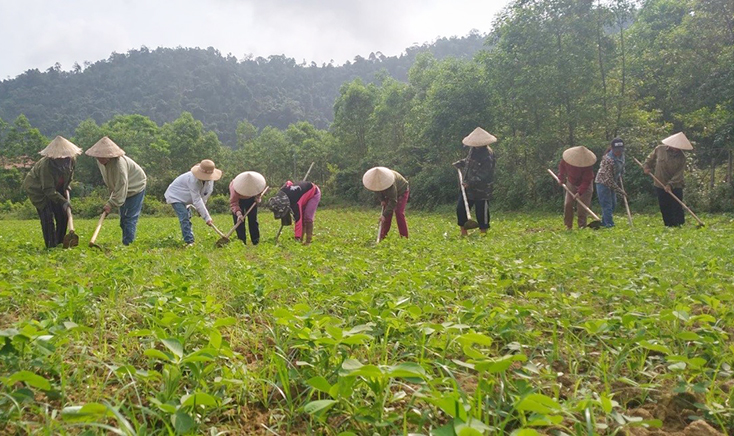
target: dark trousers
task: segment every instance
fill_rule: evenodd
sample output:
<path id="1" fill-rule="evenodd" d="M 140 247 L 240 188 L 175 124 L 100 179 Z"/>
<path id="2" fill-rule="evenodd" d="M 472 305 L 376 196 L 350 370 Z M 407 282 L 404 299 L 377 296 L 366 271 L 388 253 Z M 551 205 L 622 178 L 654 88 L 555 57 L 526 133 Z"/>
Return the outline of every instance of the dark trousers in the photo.
<path id="1" fill-rule="evenodd" d="M 257 220 L 257 205 L 247 214 L 246 218 L 251 240 L 253 245 L 257 245 L 260 239 L 259 224 Z M 256 201 L 256 197 L 245 199 L 239 199 L 239 206 L 244 214 L 252 205 Z M 243 223 L 235 229 L 239 240 L 246 244 L 246 231 Z M 237 224 L 237 217 L 233 213 L 233 224 Z"/>
<path id="2" fill-rule="evenodd" d="M 63 241 L 67 228 L 68 215 L 63 210 L 62 205 L 51 202 L 47 202 L 43 209 L 37 209 L 41 224 L 45 245 L 48 249 L 55 247 Z"/>
<path id="3" fill-rule="evenodd" d="M 470 210 L 474 205 L 475 209 L 476 219 L 479 225 L 479 228 L 483 230 L 489 229 L 490 225 L 489 223 L 490 219 L 489 204 L 488 200 L 468 200 L 467 201 Z M 464 226 L 468 219 L 465 206 L 463 199 L 463 196 L 460 196 L 457 206 L 457 224 L 462 227 Z"/>
<path id="4" fill-rule="evenodd" d="M 665 226 L 671 227 L 682 226 L 685 222 L 685 217 L 683 207 L 669 194 L 664 189 L 655 187 L 658 197 L 659 205 Z M 675 188 L 671 190 L 675 196 L 683 202 L 683 188 Z"/>

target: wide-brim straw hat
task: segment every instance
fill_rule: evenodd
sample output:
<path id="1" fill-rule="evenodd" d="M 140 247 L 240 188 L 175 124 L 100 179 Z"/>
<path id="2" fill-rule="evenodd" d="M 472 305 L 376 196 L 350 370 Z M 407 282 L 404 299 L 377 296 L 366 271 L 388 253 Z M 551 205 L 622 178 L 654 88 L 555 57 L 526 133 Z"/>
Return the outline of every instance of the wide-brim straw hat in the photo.
<path id="1" fill-rule="evenodd" d="M 363 184 L 369 191 L 382 191 L 392 186 L 395 181 L 395 175 L 392 170 L 385 167 L 374 167 L 367 171 L 363 176 Z"/>
<path id="2" fill-rule="evenodd" d="M 247 171 L 237 175 L 232 182 L 234 190 L 241 196 L 250 197 L 255 196 L 263 192 L 266 186 L 266 180 L 261 174 L 253 171 Z"/>
<path id="3" fill-rule="evenodd" d="M 693 146 L 683 132 L 679 132 L 662 140 L 662 143 L 667 146 L 681 150 L 693 150 Z"/>
<path id="4" fill-rule="evenodd" d="M 462 140 L 463 144 L 470 147 L 478 147 L 487 146 L 496 142 L 497 142 L 497 138 L 480 127 L 477 127 L 476 129 Z"/>
<path id="5" fill-rule="evenodd" d="M 593 165 L 598 160 L 595 154 L 584 146 L 578 146 L 567 149 L 563 153 L 563 160 L 567 163 L 573 166 L 578 167 L 588 167 Z"/>
<path id="6" fill-rule="evenodd" d="M 50 142 L 46 148 L 39 152 L 40 155 L 50 158 L 67 158 L 74 157 L 81 154 L 83 150 L 68 140 L 61 136 L 56 136 L 56 138 Z"/>
<path id="7" fill-rule="evenodd" d="M 216 181 L 220 179 L 222 175 L 222 170 L 216 169 L 215 164 L 212 160 L 204 159 L 200 163 L 195 165 L 191 168 L 191 172 L 195 175 L 196 178 L 200 180 L 211 181 Z"/>
<path id="8" fill-rule="evenodd" d="M 86 155 L 97 158 L 114 158 L 119 157 L 125 155 L 124 150 L 120 148 L 117 144 L 112 141 L 109 137 L 105 136 L 85 152 Z"/>

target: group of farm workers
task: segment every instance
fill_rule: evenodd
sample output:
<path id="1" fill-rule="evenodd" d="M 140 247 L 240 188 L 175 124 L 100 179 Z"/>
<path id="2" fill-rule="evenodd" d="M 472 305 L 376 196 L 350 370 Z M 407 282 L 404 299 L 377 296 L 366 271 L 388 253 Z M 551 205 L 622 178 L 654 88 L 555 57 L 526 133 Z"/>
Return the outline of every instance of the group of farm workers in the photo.
<path id="1" fill-rule="evenodd" d="M 584 146 L 573 147 L 564 151 L 558 172 L 558 183 L 566 186 L 564 205 L 564 223 L 567 229 L 573 229 L 574 206 L 577 205 L 577 222 L 579 228 L 586 227 L 588 213 L 595 183 L 599 202 L 602 210 L 601 227 L 614 227 L 613 213 L 617 203 L 617 194 L 627 197 L 623 184 L 625 157 L 624 151 L 625 147 L 623 140 L 615 137 L 603 155 L 598 172 L 594 178 L 593 166 L 597 160 L 596 155 Z M 662 144 L 657 146 L 649 155 L 642 166 L 644 173 L 652 175 L 664 226 L 677 227 L 686 223 L 682 204 L 686 161 L 684 151 L 692 150 L 693 146 L 683 132 L 679 132 L 662 140 Z"/>
<path id="2" fill-rule="evenodd" d="M 574 207 L 577 203 L 578 228 L 585 228 L 595 182 L 602 211 L 601 226 L 614 227 L 612 214 L 616 206 L 616 194 L 626 196 L 622 182 L 625 161 L 624 142 L 616 137 L 603 155 L 598 173 L 594 176 L 593 166 L 597 160 L 596 155 L 584 146 L 571 147 L 563 152 L 557 176 L 558 183 L 566 188 L 564 203 L 564 223 L 567 229 L 573 229 Z M 55 247 L 61 243 L 66 233 L 71 210 L 69 186 L 72 180 L 77 158 L 82 149 L 58 135 L 41 153 L 42 158 L 35 164 L 26 177 L 23 185 L 38 213 L 46 248 Z M 125 154 L 124 150 L 108 137 L 104 137 L 83 153 L 95 159 L 110 196 L 102 207 L 103 217 L 118 208 L 123 245 L 129 245 L 134 241 L 145 194 L 147 178 L 143 169 Z M 458 172 L 461 192 L 456 209 L 457 222 L 462 236 L 466 236 L 470 229 L 478 227 L 481 235 L 485 235 L 490 226 L 489 202 L 492 198 L 496 158 L 491 146 L 498 138 L 478 127 L 461 141 L 469 150 L 466 158 L 453 163 Z M 683 172 L 687 161 L 683 151 L 694 149 L 683 133 L 678 133 L 667 138 L 649 154 L 643 166 L 645 173 L 654 175 L 660 209 L 665 226 L 680 226 L 686 221 L 679 200 L 683 199 Z M 222 173 L 212 160 L 204 159 L 171 182 L 164 194 L 166 202 L 171 205 L 179 221 L 183 242 L 188 246 L 195 244 L 191 221 L 193 208 L 205 222 L 219 233 L 205 205 Z M 315 213 L 321 199 L 321 189 L 315 184 L 306 180 L 297 182 L 287 181 L 266 204 L 282 225 L 294 225 L 294 238 L 305 245 L 312 243 Z M 362 181 L 366 189 L 375 192 L 382 207 L 379 223 L 378 241 L 387 237 L 394 214 L 400 236 L 408 238 L 408 231 L 405 210 L 410 195 L 409 182 L 398 172 L 378 165 L 364 173 Z M 238 239 L 247 244 L 247 232 L 242 224 L 246 219 L 251 243 L 256 246 L 260 240 L 258 206 L 268 188 L 265 178 L 256 171 L 246 171 L 239 174 L 229 183 L 230 209 Z M 471 219 L 471 207 L 475 210 L 477 221 Z"/>
<path id="3" fill-rule="evenodd" d="M 72 181 L 77 157 L 83 150 L 61 136 L 57 136 L 41 153 L 42 157 L 33 167 L 25 178 L 23 185 L 39 215 L 45 244 L 47 248 L 57 247 L 61 243 L 67 230 L 68 219 L 71 215 L 71 207 L 69 186 Z M 96 159 L 104 182 L 111 194 L 102 207 L 103 216 L 108 214 L 118 207 L 123 245 L 129 245 L 134 241 L 145 194 L 147 178 L 142 168 L 125 154 L 124 150 L 108 137 L 104 137 L 84 153 Z M 171 205 L 178 218 L 184 243 L 188 246 L 194 244 L 190 209 L 195 209 L 208 225 L 214 227 L 212 218 L 205 205 L 213 190 L 214 182 L 221 178 L 222 173 L 210 159 L 204 159 L 172 182 L 164 194 L 167 203 Z M 294 223 L 295 238 L 307 246 L 312 241 L 314 216 L 321 197 L 320 188 L 315 184 L 305 181 L 294 183 L 288 180 L 270 201 L 275 217 L 290 225 Z M 247 220 L 251 243 L 256 246 L 260 240 L 259 225 L 257 219 L 257 206 L 267 188 L 265 178 L 257 172 L 247 171 L 236 176 L 229 184 L 230 207 L 238 238 L 245 244 L 247 240 L 245 229 L 240 224 Z"/>

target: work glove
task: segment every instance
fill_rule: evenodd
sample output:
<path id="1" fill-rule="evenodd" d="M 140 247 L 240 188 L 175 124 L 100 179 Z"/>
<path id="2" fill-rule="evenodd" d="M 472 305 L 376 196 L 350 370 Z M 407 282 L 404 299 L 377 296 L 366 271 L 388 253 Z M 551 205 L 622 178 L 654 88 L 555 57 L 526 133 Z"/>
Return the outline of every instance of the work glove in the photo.
<path id="1" fill-rule="evenodd" d="M 69 201 L 65 201 L 62 205 L 62 210 L 64 213 L 68 213 L 66 212 L 71 209 L 71 206 Z"/>

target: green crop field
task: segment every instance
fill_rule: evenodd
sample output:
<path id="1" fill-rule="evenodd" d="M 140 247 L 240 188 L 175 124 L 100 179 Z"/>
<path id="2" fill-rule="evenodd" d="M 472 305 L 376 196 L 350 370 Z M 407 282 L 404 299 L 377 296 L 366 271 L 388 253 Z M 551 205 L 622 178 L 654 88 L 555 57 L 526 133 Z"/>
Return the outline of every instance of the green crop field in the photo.
<path id="1" fill-rule="evenodd" d="M 236 240 L 222 249 L 213 248 L 218 237 L 199 220 L 194 222 L 197 245 L 184 249 L 176 218 L 142 218 L 134 246 L 122 247 L 118 222 L 110 218 L 97 240 L 107 251 L 87 247 L 96 220 L 77 220 L 80 247 L 45 251 L 38 221 L 0 221 L 0 434 L 109 434 L 134 435 L 202 434 L 319 435 L 537 435 L 686 434 L 692 428 L 734 432 L 734 346 L 734 218 L 722 215 L 702 216 L 708 227 L 664 228 L 658 215 L 636 216 L 633 230 L 619 214 L 616 229 L 564 232 L 561 215 L 495 214 L 489 236 L 460 238 L 452 214 L 408 213 L 411 239 L 398 239 L 396 227 L 378 247 L 374 244 L 377 210 L 319 210 L 311 247 L 294 243 L 291 228 L 284 229 L 278 247 L 272 242 L 279 226 L 270 213 L 261 215 L 262 244 L 244 246 Z M 225 232 L 232 218 L 218 215 L 214 220 Z"/>

